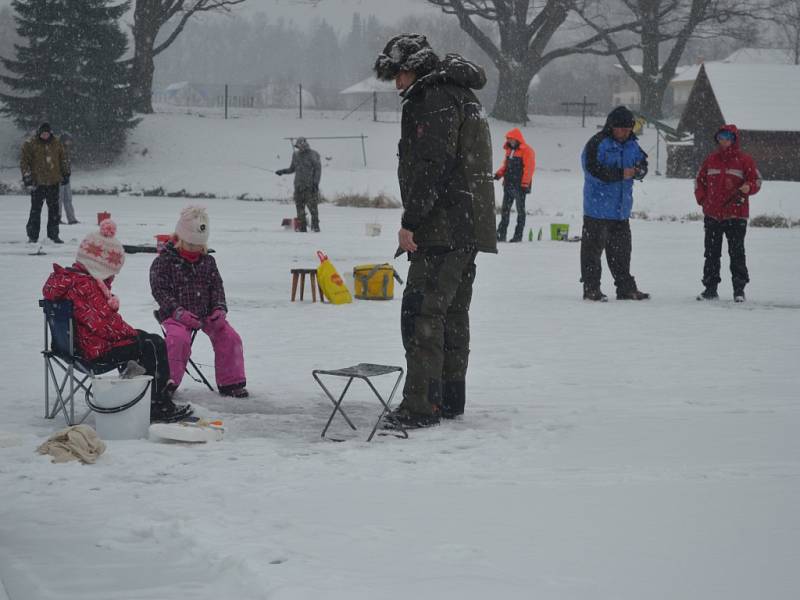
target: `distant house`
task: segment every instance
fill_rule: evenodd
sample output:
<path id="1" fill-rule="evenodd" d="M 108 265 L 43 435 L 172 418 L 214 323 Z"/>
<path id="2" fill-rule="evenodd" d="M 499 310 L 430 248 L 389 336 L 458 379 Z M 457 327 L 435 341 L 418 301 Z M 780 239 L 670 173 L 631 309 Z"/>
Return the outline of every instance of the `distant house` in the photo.
<path id="1" fill-rule="evenodd" d="M 612 79 L 612 106 L 624 105 L 635 110 L 639 110 L 641 103 L 641 96 L 639 88 L 636 82 L 628 76 L 621 64 L 614 64 L 616 70 Z M 631 67 L 637 74 L 641 74 L 643 69 L 641 65 L 631 65 Z"/>
<path id="2" fill-rule="evenodd" d="M 740 129 L 743 149 L 754 156 L 764 179 L 800 181 L 800 112 L 797 108 L 800 95 L 800 66 L 793 65 L 714 63 L 707 63 L 700 66 L 677 129 L 693 136 L 693 142 L 668 145 L 667 177 L 693 177 L 705 156 L 715 147 L 714 134 L 725 123 L 734 123 Z"/>
<path id="3" fill-rule="evenodd" d="M 743 48 L 734 52 L 723 60 L 698 64 L 687 67 L 677 73 L 670 83 L 670 88 L 672 92 L 674 110 L 678 115 L 682 112 L 688 101 L 694 82 L 697 77 L 702 64 L 762 64 L 789 65 L 793 63 L 792 53 L 786 50 L 776 49 Z"/>

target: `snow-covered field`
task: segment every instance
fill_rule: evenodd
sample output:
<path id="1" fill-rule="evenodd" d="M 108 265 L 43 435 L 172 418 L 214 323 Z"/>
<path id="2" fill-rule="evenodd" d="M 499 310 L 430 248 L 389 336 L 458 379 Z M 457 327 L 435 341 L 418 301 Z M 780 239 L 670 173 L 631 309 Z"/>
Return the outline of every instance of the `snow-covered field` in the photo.
<path id="1" fill-rule="evenodd" d="M 399 333 L 399 300 L 338 306 L 289 302 L 290 267 L 315 265 L 315 250 L 324 249 L 344 275 L 356 264 L 391 260 L 400 211 L 321 207 L 322 234 L 293 234 L 279 228 L 294 207 L 277 203 L 206 200 L 212 219 L 212 244 L 224 278 L 233 322 L 244 338 L 250 399 L 222 399 L 187 379 L 178 396 L 226 423 L 225 441 L 201 447 L 138 441 L 112 442 L 97 465 L 53 464 L 33 450 L 64 422 L 43 420 L 42 319 L 36 303 L 52 263 L 69 264 L 97 211 L 111 211 L 124 243 L 150 243 L 154 234 L 170 232 L 185 201 L 179 198 L 75 197 L 80 225 L 62 228 L 65 246 L 45 245 L 46 256 L 29 256 L 23 235 L 29 200 L 20 196 L 0 196 L 0 273 L 5 297 L 0 402 L 0 600 L 91 599 L 531 598 L 596 600 L 797 598 L 800 581 L 798 359 L 800 355 L 800 230 L 750 229 L 747 242 L 751 281 L 746 305 L 732 305 L 725 256 L 720 303 L 697 303 L 702 257 L 702 223 L 633 221 L 633 272 L 651 302 L 588 304 L 579 300 L 578 244 L 545 241 L 502 246 L 499 256 L 480 256 L 472 316 L 473 337 L 466 417 L 398 440 L 384 437 L 363 441 L 379 406 L 363 387 L 354 387 L 344 406 L 360 427 L 354 438 L 339 444 L 319 440 L 331 405 L 311 378 L 311 370 L 366 361 L 405 365 Z M 160 114 L 144 122 L 133 138 L 150 150 L 108 170 L 74 175 L 75 186 L 124 183 L 231 194 L 287 195 L 289 181 L 233 162 L 275 168 L 289 164 L 285 135 L 344 134 L 343 122 L 269 117 L 267 123 Z M 581 181 L 574 156 L 590 133 L 562 120 L 527 128 L 541 167 L 529 207 L 542 213 L 528 217 L 534 231 L 560 221 L 579 227 Z M 365 123 L 371 169 L 331 165 L 324 175 L 323 192 L 396 191 L 393 157 L 398 125 Z M 115 285 L 125 318 L 137 327 L 155 331 L 147 274 L 152 255 L 130 255 Z M 690 182 L 652 177 L 637 187 L 637 209 L 680 216 L 694 211 Z M 800 215 L 799 184 L 767 183 L 752 204 L 795 218 Z M 209 342 L 199 339 L 194 357 L 205 366 L 212 363 Z M 383 236 L 366 237 L 365 223 L 381 223 Z M 337 419 L 336 434 L 352 435 Z M 498 140 L 505 125 L 492 124 Z M 614 291 L 606 273 L 603 289 Z"/>

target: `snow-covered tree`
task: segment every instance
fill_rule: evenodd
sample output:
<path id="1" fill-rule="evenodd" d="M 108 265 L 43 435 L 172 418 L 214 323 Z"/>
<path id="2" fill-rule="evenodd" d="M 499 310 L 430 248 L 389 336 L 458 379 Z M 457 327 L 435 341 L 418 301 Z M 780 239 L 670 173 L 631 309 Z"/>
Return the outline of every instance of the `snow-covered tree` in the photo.
<path id="1" fill-rule="evenodd" d="M 533 77 L 548 64 L 561 57 L 578 54 L 611 54 L 611 49 L 598 45 L 607 35 L 630 29 L 637 21 L 621 21 L 603 27 L 584 36 L 572 35 L 569 40 L 550 48 L 557 32 L 564 26 L 576 10 L 588 14 L 597 3 L 591 0 L 427 0 L 431 4 L 438 6 L 447 14 L 456 15 L 461 27 L 486 53 L 499 71 L 499 81 L 496 101 L 492 113 L 497 118 L 514 122 L 527 121 L 527 94 Z"/>
<path id="2" fill-rule="evenodd" d="M 245 2 L 245 0 L 135 0 L 133 32 L 134 46 L 134 56 L 132 62 L 131 81 L 135 110 L 145 113 L 152 113 L 152 97 L 153 77 L 155 69 L 154 57 L 165 50 L 176 40 L 192 17 L 199 13 L 213 11 L 227 11 L 233 6 Z M 168 24 L 172 26 L 172 30 L 165 34 L 159 40 L 159 35 Z"/>
<path id="3" fill-rule="evenodd" d="M 108 0 L 14 0 L 11 5 L 15 12 L 16 30 L 22 42 L 15 45 L 16 56 L 2 58 L 2 63 L 9 74 L 0 78 L 12 91 L 0 95 L 3 105 L 2 112 L 12 117 L 20 127 L 30 130 L 43 121 L 48 121 L 59 131 L 67 130 L 74 136 L 83 156 L 93 161 L 109 159 L 123 147 L 127 131 L 135 125 L 130 100 L 127 69 L 122 59 L 127 47 L 127 40 L 118 23 L 129 5 Z"/>
<path id="4" fill-rule="evenodd" d="M 577 10 L 583 18 L 604 41 L 609 51 L 615 55 L 624 71 L 639 86 L 642 112 L 660 118 L 665 93 L 669 83 L 675 75 L 686 47 L 690 40 L 697 37 L 725 35 L 738 36 L 747 35 L 749 30 L 747 20 L 757 13 L 759 7 L 750 0 L 621 0 L 608 3 L 608 10 L 590 13 L 582 9 Z M 625 32 L 614 32 L 610 27 L 614 22 L 632 20 L 637 22 L 632 35 Z M 627 53 L 634 39 L 637 48 L 641 49 L 641 68 L 633 64 Z"/>

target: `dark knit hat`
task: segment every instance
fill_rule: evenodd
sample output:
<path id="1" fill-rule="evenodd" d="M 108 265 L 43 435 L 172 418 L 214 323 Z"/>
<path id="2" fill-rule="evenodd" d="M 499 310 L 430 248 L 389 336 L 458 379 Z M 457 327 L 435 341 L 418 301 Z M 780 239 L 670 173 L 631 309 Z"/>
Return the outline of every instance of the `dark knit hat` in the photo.
<path id="1" fill-rule="evenodd" d="M 406 33 L 392 37 L 386 45 L 383 51 L 378 57 L 373 67 L 377 77 L 382 80 L 390 81 L 394 79 L 400 71 L 412 71 L 419 77 L 426 75 L 436 68 L 439 63 L 439 59 L 431 47 L 426 37 L 422 34 Z"/>
<path id="2" fill-rule="evenodd" d="M 52 133 L 51 125 L 47 122 L 42 122 L 44 123 L 41 123 L 37 130 L 37 135 L 40 135 L 45 132 Z"/>
<path id="3" fill-rule="evenodd" d="M 633 128 L 635 124 L 635 118 L 633 113 L 625 106 L 618 106 L 609 113 L 606 124 L 611 127 L 626 128 Z"/>

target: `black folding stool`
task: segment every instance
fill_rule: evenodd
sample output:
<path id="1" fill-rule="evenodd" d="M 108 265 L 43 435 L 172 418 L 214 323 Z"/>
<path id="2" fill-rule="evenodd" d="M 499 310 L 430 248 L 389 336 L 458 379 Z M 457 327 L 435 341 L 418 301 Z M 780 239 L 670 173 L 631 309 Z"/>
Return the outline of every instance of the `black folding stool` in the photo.
<path id="1" fill-rule="evenodd" d="M 333 404 L 334 408 L 320 436 L 325 439 L 329 427 L 336 413 L 340 413 L 352 430 L 358 430 L 341 407 L 342 402 L 354 379 L 361 379 L 368 385 L 382 405 L 382 411 L 374 425 L 369 436 L 366 441 L 370 443 L 386 413 L 390 410 L 390 406 L 404 373 L 403 368 L 395 366 L 381 365 L 365 363 L 335 370 L 313 370 L 312 375 Z M 398 372 L 397 378 L 390 394 L 385 401 L 369 378 Z M 338 399 L 335 398 L 320 379 L 320 375 L 349 378 Z M 400 437 L 407 439 L 408 435 L 405 429 L 400 425 Z M 343 441 L 329 438 L 335 441 Z"/>

